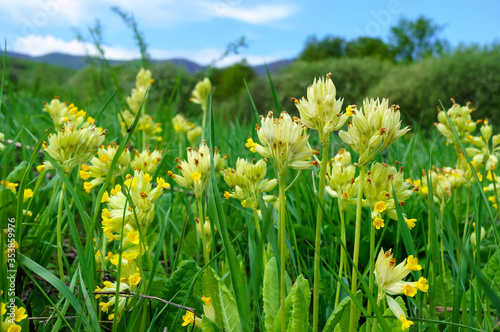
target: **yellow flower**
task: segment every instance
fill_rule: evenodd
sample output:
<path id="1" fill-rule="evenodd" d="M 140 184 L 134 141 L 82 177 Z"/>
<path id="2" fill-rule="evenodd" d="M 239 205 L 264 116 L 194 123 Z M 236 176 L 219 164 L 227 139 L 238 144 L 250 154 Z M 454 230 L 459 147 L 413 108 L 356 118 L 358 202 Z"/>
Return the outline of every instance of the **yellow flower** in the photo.
<path id="1" fill-rule="evenodd" d="M 422 270 L 422 266 L 418 264 L 418 258 L 414 258 L 414 256 L 412 255 L 410 255 L 407 260 L 406 268 L 413 271 L 417 271 Z"/>
<path id="2" fill-rule="evenodd" d="M 134 244 L 138 244 L 139 243 L 139 239 L 140 235 L 139 232 L 132 229 L 127 234 L 127 238 L 130 242 Z"/>
<path id="3" fill-rule="evenodd" d="M 24 202 L 26 202 L 29 198 L 33 197 L 33 191 L 30 189 L 25 189 L 24 192 Z"/>
<path id="4" fill-rule="evenodd" d="M 28 316 L 26 313 L 26 309 L 23 307 L 17 308 L 19 307 L 15 306 L 15 320 L 16 322 L 20 322 L 28 317 Z"/>
<path id="5" fill-rule="evenodd" d="M 211 298 L 209 297 L 205 297 L 203 294 L 202 299 L 202 300 L 207 307 L 210 307 L 211 303 Z"/>
<path id="6" fill-rule="evenodd" d="M 194 172 L 192 175 L 193 180 L 195 181 L 199 181 L 201 178 L 201 173 L 197 172 Z"/>
<path id="7" fill-rule="evenodd" d="M 203 112 L 205 113 L 207 109 L 208 98 L 211 90 L 211 83 L 210 81 L 206 76 L 203 80 L 198 82 L 192 92 L 192 96 L 189 100 L 197 104 L 200 104 L 201 107 Z"/>
<path id="8" fill-rule="evenodd" d="M 128 278 L 130 285 L 138 285 L 140 281 L 141 280 L 140 275 L 139 273 L 136 273 L 134 274 Z"/>
<path id="9" fill-rule="evenodd" d="M 22 329 L 20 325 L 13 324 L 8 328 L 7 332 L 20 332 Z"/>
<path id="10" fill-rule="evenodd" d="M 223 197 L 224 195 L 224 197 L 226 200 L 230 198 L 231 196 L 231 194 L 227 191 L 225 191 Z"/>
<path id="11" fill-rule="evenodd" d="M 405 221 L 410 230 L 414 228 L 416 224 L 415 224 L 417 220 L 417 219 L 412 218 L 414 219 L 405 219 Z"/>
<path id="12" fill-rule="evenodd" d="M 7 180 L 1 180 L 0 183 L 2 185 L 5 187 L 9 188 L 15 195 L 16 192 L 16 188 L 19 184 L 18 183 L 14 183 Z"/>
<path id="13" fill-rule="evenodd" d="M 414 323 L 406 318 L 405 316 L 401 315 L 400 318 L 402 325 L 402 329 L 403 331 L 411 327 Z"/>
<path id="14" fill-rule="evenodd" d="M 102 197 L 101 202 L 101 203 L 108 202 L 109 200 L 109 195 L 107 191 L 105 191 Z"/>
<path id="15" fill-rule="evenodd" d="M 417 292 L 417 288 L 412 286 L 412 285 L 408 283 L 403 288 L 403 293 L 408 296 L 413 297 L 415 296 Z"/>
<path id="16" fill-rule="evenodd" d="M 375 205 L 374 210 L 379 213 L 380 213 L 386 210 L 387 208 L 386 203 L 383 201 L 378 201 Z"/>
<path id="17" fill-rule="evenodd" d="M 195 323 L 195 320 L 194 313 L 186 310 L 186 314 L 182 316 L 183 321 L 182 326 L 187 326 L 187 325 Z"/>
<path id="18" fill-rule="evenodd" d="M 122 185 L 117 184 L 111 191 L 111 195 L 115 196 L 116 195 L 120 192 L 121 192 L 122 187 L 120 186 Z"/>
<path id="19" fill-rule="evenodd" d="M 42 172 L 45 168 L 45 166 L 43 165 L 38 165 L 36 168 L 38 172 Z"/>
<path id="20" fill-rule="evenodd" d="M 427 283 L 427 279 L 423 277 L 420 277 L 419 279 L 414 285 L 417 289 L 423 292 L 427 292 L 429 288 L 429 285 Z"/>
<path id="21" fill-rule="evenodd" d="M 257 144 L 258 143 L 253 142 L 253 139 L 252 138 L 248 138 L 247 140 L 247 144 L 246 142 L 245 147 L 250 148 L 250 151 L 254 153 L 256 152 L 255 146 L 256 148 Z"/>
<path id="22" fill-rule="evenodd" d="M 383 229 L 384 225 L 385 227 L 384 220 L 380 218 L 375 218 L 375 219 L 372 224 L 373 224 L 373 225 L 377 230 L 381 228 L 382 227 Z"/>
<path id="23" fill-rule="evenodd" d="M 170 184 L 166 182 L 165 181 L 163 178 L 158 177 L 157 180 L 157 188 L 163 189 L 167 189 L 170 188 Z"/>
<path id="24" fill-rule="evenodd" d="M 354 111 L 356 107 L 355 105 L 351 105 L 347 106 L 346 110 L 345 115 L 350 117 L 354 115 L 354 114 L 353 110 Z"/>

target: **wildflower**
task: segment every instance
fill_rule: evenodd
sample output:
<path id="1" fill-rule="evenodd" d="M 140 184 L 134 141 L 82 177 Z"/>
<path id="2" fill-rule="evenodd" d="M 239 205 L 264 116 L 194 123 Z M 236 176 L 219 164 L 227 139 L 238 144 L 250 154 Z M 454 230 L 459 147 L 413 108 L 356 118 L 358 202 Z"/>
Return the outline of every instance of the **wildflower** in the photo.
<path id="1" fill-rule="evenodd" d="M 211 83 L 210 81 L 206 76 L 203 80 L 198 82 L 192 92 L 192 96 L 190 99 L 193 103 L 200 104 L 201 107 L 204 113 L 206 112 L 207 108 L 208 99 L 211 89 Z"/>
<path id="2" fill-rule="evenodd" d="M 172 122 L 175 132 L 179 135 L 185 134 L 194 127 L 194 124 L 190 123 L 182 114 L 178 114 L 172 118 Z"/>
<path id="3" fill-rule="evenodd" d="M 360 165 L 365 166 L 372 160 L 375 155 L 393 143 L 397 139 L 409 131 L 409 127 L 401 128 L 399 105 L 393 105 L 390 108 L 388 99 L 377 100 L 371 99 L 364 99 L 363 106 L 360 110 L 354 109 L 352 117 L 352 122 L 347 131 L 340 131 L 339 135 L 341 139 L 352 147 L 352 149 L 360 155 L 358 162 Z"/>
<path id="4" fill-rule="evenodd" d="M 475 130 L 477 124 L 471 118 L 470 114 L 474 109 L 469 108 L 470 104 L 468 102 L 466 106 L 461 106 L 454 101 L 456 100 L 451 99 L 453 103 L 452 107 L 446 111 L 458 134 L 459 138 L 462 142 L 466 141 L 471 132 Z M 448 122 L 448 120 L 444 111 L 439 110 L 438 117 L 438 123 L 434 124 L 441 134 L 446 137 L 448 143 L 453 143 L 456 150 L 459 152 L 460 148 L 453 132 Z"/>
<path id="5" fill-rule="evenodd" d="M 146 149 L 141 152 L 134 150 L 134 160 L 130 164 L 132 169 L 144 172 L 149 174 L 153 174 L 156 168 L 161 161 L 164 150 L 159 150 L 157 148 L 151 152 L 147 146 Z"/>
<path id="6" fill-rule="evenodd" d="M 19 185 L 18 183 L 14 183 L 7 180 L 0 180 L 0 185 L 5 186 L 3 187 L 9 188 L 15 195 L 17 191 L 17 189 L 16 189 Z"/>
<path id="7" fill-rule="evenodd" d="M 200 218 L 194 218 L 195 220 L 197 232 L 202 239 L 204 235 L 207 240 L 206 245 L 206 250 L 208 254 L 211 250 L 212 238 L 212 227 L 210 223 L 209 217 L 206 217 L 204 223 L 200 222 Z M 218 230 L 214 223 L 213 228 L 214 226 L 214 231 L 216 234 Z"/>
<path id="8" fill-rule="evenodd" d="M 384 163 L 373 163 L 366 175 L 363 192 L 366 198 L 362 203 L 371 209 L 372 213 L 372 219 L 381 218 L 385 215 L 394 220 L 398 220 L 397 212 L 395 204 L 402 204 L 409 199 L 413 192 L 412 188 L 410 183 L 404 180 L 403 170 L 401 167 L 398 172 L 395 166 L 390 166 Z M 399 202 L 394 202 L 394 197 L 393 186 L 397 198 Z"/>
<path id="9" fill-rule="evenodd" d="M 116 297 L 114 295 L 116 291 L 118 286 L 117 282 L 104 281 L 103 288 L 101 288 L 98 286 L 96 287 L 95 292 L 113 292 L 113 295 L 104 294 L 96 294 L 94 298 L 99 299 L 102 295 L 108 298 L 108 302 L 100 301 L 99 306 L 102 312 L 109 313 L 109 308 L 114 308 L 117 310 L 113 314 L 121 315 L 127 303 L 127 302 L 131 301 L 131 298 L 123 297 L 118 297 L 118 304 L 119 305 L 115 306 Z M 119 286 L 120 291 L 127 291 L 130 287 L 128 284 L 120 281 Z"/>
<path id="10" fill-rule="evenodd" d="M 58 133 L 49 135 L 49 142 L 47 146 L 44 150 L 60 165 L 63 171 L 67 174 L 71 172 L 75 166 L 89 162 L 92 158 L 94 153 L 104 140 L 106 131 L 99 133 L 94 124 L 84 128 L 77 129 L 75 125 L 67 122 Z M 49 161 L 44 162 L 45 169 L 52 169 L 53 167 Z"/>
<path id="11" fill-rule="evenodd" d="M 257 146 L 257 143 L 253 142 L 253 139 L 252 138 L 248 138 L 246 143 L 245 146 L 246 147 L 250 149 L 250 151 L 255 153 L 256 151 L 255 147 Z"/>
<path id="12" fill-rule="evenodd" d="M 191 324 L 196 324 L 194 325 L 201 329 L 202 327 L 201 319 L 196 319 L 194 313 L 190 311 L 186 310 L 186 314 L 182 316 L 183 321 L 182 326 L 187 326 Z"/>
<path id="13" fill-rule="evenodd" d="M 373 226 L 378 230 L 381 228 L 383 228 L 385 226 L 384 221 L 383 219 L 377 217 L 373 222 Z"/>
<path id="14" fill-rule="evenodd" d="M 327 74 L 326 79 L 314 80 L 313 84 L 308 87 L 307 92 L 307 99 L 303 97 L 299 102 L 296 98 L 292 98 L 300 114 L 301 120 L 307 127 L 318 131 L 321 143 L 328 143 L 331 132 L 339 130 L 343 126 L 347 119 L 347 115 L 341 113 L 343 99 L 336 99 L 336 90 L 335 86 L 330 78 L 331 74 Z"/>
<path id="15" fill-rule="evenodd" d="M 177 168 L 181 171 L 182 175 L 175 175 L 173 172 L 169 171 L 169 176 L 173 178 L 180 186 L 191 189 L 194 191 L 196 198 L 201 198 L 202 195 L 208 181 L 210 170 L 210 150 L 206 144 L 206 141 L 203 141 L 199 148 L 194 149 L 188 148 L 187 150 L 188 156 L 187 160 L 180 160 L 178 157 L 176 160 L 178 164 Z M 216 147 L 214 153 L 214 163 L 216 170 L 222 170 L 224 164 L 224 160 L 220 155 Z"/>
<path id="16" fill-rule="evenodd" d="M 224 196 L 227 200 L 231 197 L 240 200 L 243 207 L 248 207 L 254 210 L 257 210 L 259 205 L 259 199 L 263 194 L 272 190 L 277 185 L 278 181 L 277 179 L 265 179 L 266 173 L 266 160 L 262 159 L 255 163 L 246 161 L 245 159 L 238 158 L 235 169 L 228 168 L 224 170 L 224 179 L 227 184 L 233 191 L 232 193 L 225 191 Z M 268 201 L 272 200 L 276 197 L 269 195 L 265 195 L 263 200 Z"/>
<path id="17" fill-rule="evenodd" d="M 407 225 L 410 230 L 414 228 L 416 224 L 417 219 L 405 219 L 405 221 Z"/>
<path id="18" fill-rule="evenodd" d="M 487 119 L 486 118 L 480 130 L 483 137 L 474 137 L 470 135 L 467 136 L 468 141 L 475 146 L 466 148 L 467 153 L 472 159 L 473 165 L 475 169 L 479 170 L 484 167 L 488 172 L 489 178 L 488 180 L 492 181 L 491 171 L 496 169 L 498 162 L 498 158 L 497 156 L 500 149 L 500 134 L 493 136 L 492 143 L 490 145 L 490 140 L 492 133 L 492 128 Z M 461 164 L 467 164 L 467 169 L 469 169 L 468 163 L 466 161 Z M 466 158 L 462 158 L 463 162 Z M 472 175 L 470 171 L 470 178 Z"/>
<path id="19" fill-rule="evenodd" d="M 286 112 L 282 112 L 279 118 L 273 118 L 273 113 L 270 111 L 267 117 L 261 116 L 261 127 L 257 126 L 257 133 L 261 144 L 255 145 L 255 150 L 261 155 L 266 158 L 272 158 L 276 169 L 280 176 L 285 176 L 290 168 L 300 170 L 311 168 L 316 162 L 307 161 L 313 156 L 313 151 L 307 147 L 308 137 L 304 132 L 304 126 L 293 120 Z"/>
<path id="20" fill-rule="evenodd" d="M 130 227 L 136 228 L 138 224 L 145 227 L 150 224 L 154 217 L 154 203 L 161 195 L 164 189 L 169 187 L 162 178 L 158 178 L 158 184 L 153 190 L 151 182 L 148 179 L 149 175 L 139 171 L 135 171 L 134 176 L 127 179 L 124 184 L 124 188 L 130 196 L 130 200 L 128 200 L 126 195 L 122 191 L 114 190 L 110 197 L 105 191 L 107 198 L 108 208 L 102 210 L 102 219 L 103 231 L 108 237 L 117 238 L 111 234 L 121 232 L 122 222 Z M 136 244 L 138 233 L 131 233 L 130 242 Z"/>
<path id="21" fill-rule="evenodd" d="M 138 73 L 136 77 L 136 86 L 131 91 L 131 95 L 125 99 L 130 110 L 134 115 L 138 112 L 143 99 L 145 94 L 146 94 L 147 90 L 151 85 L 152 81 L 151 77 L 151 73 L 149 70 L 145 70 L 141 68 Z"/>
<path id="22" fill-rule="evenodd" d="M 93 177 L 93 180 L 84 183 L 84 191 L 89 192 L 93 188 L 103 183 L 109 175 L 111 164 L 119 148 L 119 147 L 114 141 L 113 144 L 109 144 L 106 146 L 100 146 L 97 152 L 97 158 L 95 155 L 90 161 L 90 165 L 83 164 L 79 173 L 80 178 L 87 180 Z M 127 170 L 130 163 L 130 155 L 129 150 L 126 148 L 119 157 L 116 166 L 112 175 L 112 179 L 113 179 L 122 174 Z"/>
<path id="23" fill-rule="evenodd" d="M 333 158 L 332 163 L 327 163 L 326 178 L 326 190 L 330 196 L 338 199 L 342 210 L 345 210 L 350 202 L 354 202 L 355 195 L 357 195 L 358 182 L 354 179 L 356 168 L 352 165 L 348 165 L 346 161 L 350 161 L 350 153 L 348 152 L 339 151 L 339 153 Z"/>
<path id="24" fill-rule="evenodd" d="M 59 98 L 57 96 L 48 104 L 44 102 L 44 107 L 42 111 L 49 113 L 57 130 L 60 130 L 65 123 L 70 122 L 76 127 L 80 126 L 83 122 L 86 112 L 82 110 L 79 111 L 77 107 L 72 103 L 67 106 L 65 102 L 61 102 Z M 85 125 L 89 125 L 92 123 L 88 123 Z"/>
<path id="25" fill-rule="evenodd" d="M 28 317 L 28 316 L 26 313 L 26 309 L 23 307 L 17 308 L 19 307 L 15 306 L 14 311 L 15 316 L 14 320 L 17 322 L 20 322 Z"/>

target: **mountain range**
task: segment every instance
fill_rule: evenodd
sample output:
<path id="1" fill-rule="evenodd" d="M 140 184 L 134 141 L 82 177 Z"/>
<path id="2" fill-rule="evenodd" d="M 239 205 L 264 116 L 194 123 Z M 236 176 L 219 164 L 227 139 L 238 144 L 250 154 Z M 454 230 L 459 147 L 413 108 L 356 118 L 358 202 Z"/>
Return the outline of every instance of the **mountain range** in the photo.
<path id="1" fill-rule="evenodd" d="M 27 60 L 55 65 L 71 69 L 80 70 L 90 65 L 90 59 L 86 56 L 80 56 L 61 53 L 51 53 L 40 56 L 32 56 L 25 54 L 8 51 L 6 53 L 8 57 Z M 186 59 L 176 58 L 175 59 L 161 60 L 152 60 L 153 63 L 158 63 L 169 62 L 175 64 L 173 65 L 184 67 L 185 70 L 192 73 L 206 69 L 208 67 Z M 280 69 L 294 61 L 290 59 L 285 59 L 272 62 L 267 64 L 270 72 L 272 73 Z M 259 65 L 255 66 L 252 66 L 257 75 L 265 75 L 266 72 L 265 65 Z M 111 65 L 119 65 L 131 62 L 137 61 L 139 60 L 108 60 Z"/>

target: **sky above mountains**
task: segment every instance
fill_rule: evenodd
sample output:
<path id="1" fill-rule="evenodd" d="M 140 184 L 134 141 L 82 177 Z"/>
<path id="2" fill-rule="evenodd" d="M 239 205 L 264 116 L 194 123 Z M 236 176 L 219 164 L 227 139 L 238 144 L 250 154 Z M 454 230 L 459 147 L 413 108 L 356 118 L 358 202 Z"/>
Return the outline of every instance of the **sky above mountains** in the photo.
<path id="1" fill-rule="evenodd" d="M 240 0 L 64 0 L 1 0 L 0 5 L 0 37 L 7 42 L 8 50 L 36 56 L 54 52 L 66 53 L 76 55 L 95 54 L 95 49 L 90 42 L 88 28 L 95 25 L 96 20 L 100 21 L 105 52 L 109 59 L 133 59 L 140 55 L 131 31 L 110 8 L 118 6 L 127 13 L 133 14 L 147 42 L 150 53 L 154 59 L 185 58 L 201 64 L 207 64 L 220 57 L 229 43 L 234 42 L 242 36 L 246 37 L 248 48 L 242 49 L 239 55 L 232 55 L 219 62 L 218 66 L 224 66 L 244 58 L 253 65 L 296 57 L 301 51 L 308 36 L 315 35 L 319 38 L 330 35 L 352 39 L 362 36 L 379 37 L 386 41 L 391 27 L 402 17 L 414 19 L 422 15 L 445 27 L 440 36 L 449 40 L 453 46 L 463 43 L 490 44 L 495 41 L 500 43 L 500 0 L 485 0 L 474 3 L 460 0 L 451 1 L 413 0 L 356 1 Z M 87 42 L 77 41 L 77 31 L 84 36 Z"/>

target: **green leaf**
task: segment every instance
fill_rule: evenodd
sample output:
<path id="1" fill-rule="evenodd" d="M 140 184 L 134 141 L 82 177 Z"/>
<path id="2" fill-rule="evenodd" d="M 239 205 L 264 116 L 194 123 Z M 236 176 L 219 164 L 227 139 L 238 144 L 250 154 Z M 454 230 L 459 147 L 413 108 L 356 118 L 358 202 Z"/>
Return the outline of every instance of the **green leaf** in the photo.
<path id="1" fill-rule="evenodd" d="M 289 326 L 292 314 L 293 306 L 294 305 L 293 300 L 294 294 L 297 294 L 299 288 L 304 297 L 304 301 L 307 303 L 305 311 L 307 312 L 307 308 L 309 307 L 310 299 L 310 289 L 308 281 L 302 276 L 304 275 L 299 275 L 296 280 L 295 284 L 294 284 L 290 293 L 286 296 L 285 301 L 285 308 L 284 308 L 286 316 L 285 320 L 288 327 Z M 277 313 L 272 327 L 272 331 L 277 332 L 281 331 L 281 315 L 283 310 L 284 309 L 280 307 Z M 277 288 L 277 280 L 274 287 Z M 298 294 L 294 296 L 299 296 Z M 306 328 L 308 325 L 306 323 Z M 308 295 L 306 296 L 306 292 Z M 306 299 L 309 298 L 309 300 Z"/>
<path id="2" fill-rule="evenodd" d="M 443 279 L 441 274 L 436 278 L 435 295 L 435 305 L 440 306 L 444 308 L 453 308 L 454 294 L 452 290 L 452 285 L 448 279 Z"/>
<path id="3" fill-rule="evenodd" d="M 500 289 L 499 289 L 497 284 L 500 279 L 500 254 L 497 253 L 499 252 L 495 252 L 490 258 L 483 269 L 482 270 L 483 273 L 485 278 L 489 283 L 494 291 L 499 295 L 500 295 Z"/>
<path id="4" fill-rule="evenodd" d="M 322 332 L 332 332 L 337 331 L 337 326 L 340 331 L 344 330 L 348 332 L 349 328 L 350 315 L 351 297 L 345 297 L 337 306 L 332 313 L 328 319 Z M 357 291 L 356 297 L 361 301 L 362 297 L 361 291 Z M 359 313 L 355 316 L 359 317 Z"/>
<path id="5" fill-rule="evenodd" d="M 306 298 L 298 279 L 295 285 L 298 285 L 292 288 L 292 307 L 291 320 L 288 327 L 287 331 L 294 332 L 300 332 L 307 331 L 309 326 L 308 321 L 308 304 L 306 304 Z M 309 283 L 304 278 L 301 279 Z M 310 298 L 310 289 L 309 292 L 309 300 Z M 309 289 L 309 287 L 306 288 Z"/>
<path id="6" fill-rule="evenodd" d="M 337 324 L 335 327 L 334 331 L 332 332 L 342 332 L 342 330 L 340 326 L 340 324 Z"/>
<path id="7" fill-rule="evenodd" d="M 9 173 L 8 177 L 7 175 L 7 180 L 14 183 L 19 182 L 21 181 L 24 174 L 25 173 L 28 162 L 25 160 L 23 161 L 15 167 L 13 171 Z"/>
<path id="8" fill-rule="evenodd" d="M 196 263 L 193 261 L 187 261 L 178 268 L 171 276 L 164 285 L 159 297 L 170 302 L 181 304 L 188 289 L 187 284 L 192 281 L 192 278 L 196 275 L 197 271 Z M 161 314 L 161 322 L 160 326 L 171 326 L 176 316 L 179 309 L 175 308 L 175 310 L 169 311 L 170 307 Z M 151 311 L 154 312 L 156 309 L 160 310 L 162 305 L 163 306 L 167 305 L 154 300 Z M 193 302 L 188 300 L 188 302 L 184 305 L 189 306 Z M 178 324 L 180 332 L 181 325 Z"/>
<path id="9" fill-rule="evenodd" d="M 276 316 L 279 309 L 278 288 L 277 289 L 278 277 L 278 269 L 275 257 L 272 257 L 267 263 L 265 269 L 264 275 L 263 290 L 263 304 L 265 316 L 265 326 L 267 331 L 271 331 Z"/>
<path id="10" fill-rule="evenodd" d="M 242 331 L 241 325 L 235 300 L 231 293 L 224 283 L 223 284 L 212 268 L 207 268 L 204 273 L 203 282 L 203 289 L 205 293 L 204 295 L 211 298 L 215 313 L 216 320 L 216 324 L 228 332 Z"/>
<path id="11" fill-rule="evenodd" d="M 222 332 L 222 330 L 211 320 L 204 315 L 202 317 L 202 323 L 203 329 L 202 327 L 203 332 Z"/>
<path id="12" fill-rule="evenodd" d="M 400 320 L 396 318 L 390 308 L 387 308 L 384 313 L 385 318 L 386 317 L 393 317 L 393 319 L 387 319 L 387 322 L 389 326 L 389 330 L 383 332 L 401 332 L 402 330 L 402 324 Z M 397 297 L 395 300 L 400 306 L 403 311 L 407 314 L 407 311 L 406 306 L 404 301 L 401 297 Z M 377 331 L 382 331 L 382 330 L 379 325 L 378 327 L 377 325 Z"/>

